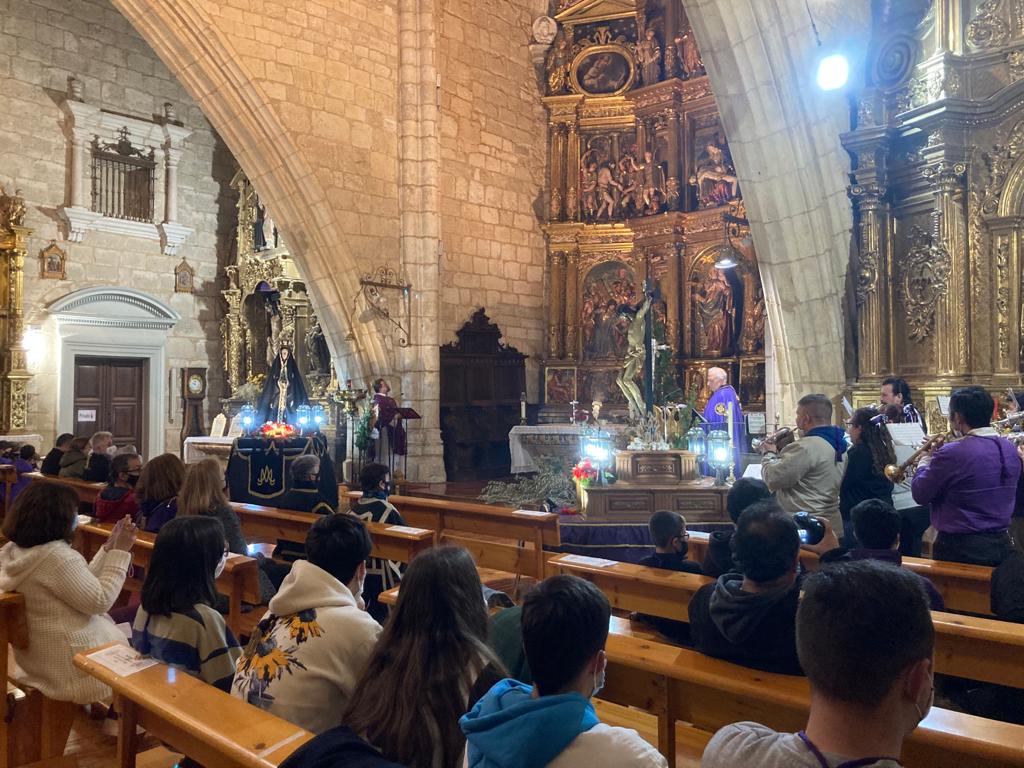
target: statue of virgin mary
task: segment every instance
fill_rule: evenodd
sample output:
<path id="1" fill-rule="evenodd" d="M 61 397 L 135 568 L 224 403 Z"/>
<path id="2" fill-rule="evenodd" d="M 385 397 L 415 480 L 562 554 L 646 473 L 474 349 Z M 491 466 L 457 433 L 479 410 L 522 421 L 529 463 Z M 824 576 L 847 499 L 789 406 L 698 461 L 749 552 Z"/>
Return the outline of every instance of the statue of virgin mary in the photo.
<path id="1" fill-rule="evenodd" d="M 269 421 L 294 423 L 296 409 L 300 406 L 309 404 L 308 394 L 294 358 L 288 346 L 282 346 L 274 360 L 265 380 L 258 404 L 258 418 L 262 424 Z"/>

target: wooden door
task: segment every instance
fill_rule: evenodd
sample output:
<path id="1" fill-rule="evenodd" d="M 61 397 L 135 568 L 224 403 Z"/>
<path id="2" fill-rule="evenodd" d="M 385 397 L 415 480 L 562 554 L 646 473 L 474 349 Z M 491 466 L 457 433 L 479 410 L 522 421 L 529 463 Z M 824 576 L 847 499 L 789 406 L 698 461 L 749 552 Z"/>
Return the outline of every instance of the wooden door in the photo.
<path id="1" fill-rule="evenodd" d="M 110 431 L 117 446 L 133 444 L 141 451 L 145 452 L 146 403 L 144 396 L 145 360 L 130 358 L 97 358 L 77 356 L 75 360 L 74 391 L 74 435 L 88 436 L 97 431 Z"/>

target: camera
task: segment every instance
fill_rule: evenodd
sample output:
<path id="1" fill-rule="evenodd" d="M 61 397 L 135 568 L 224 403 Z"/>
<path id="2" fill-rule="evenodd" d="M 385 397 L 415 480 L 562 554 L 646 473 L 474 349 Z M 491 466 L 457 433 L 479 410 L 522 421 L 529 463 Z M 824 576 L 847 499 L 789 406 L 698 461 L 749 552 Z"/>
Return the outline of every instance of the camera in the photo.
<path id="1" fill-rule="evenodd" d="M 825 533 L 825 529 L 824 524 L 808 512 L 802 511 L 794 514 L 793 518 L 798 528 L 799 539 L 802 544 L 808 544 L 812 545 L 820 543 L 824 537 Z"/>

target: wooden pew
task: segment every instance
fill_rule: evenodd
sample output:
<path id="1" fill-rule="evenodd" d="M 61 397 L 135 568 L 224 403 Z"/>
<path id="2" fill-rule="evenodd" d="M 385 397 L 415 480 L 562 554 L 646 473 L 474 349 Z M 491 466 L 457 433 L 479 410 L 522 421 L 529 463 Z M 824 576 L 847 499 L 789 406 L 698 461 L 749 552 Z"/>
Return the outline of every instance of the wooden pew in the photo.
<path id="1" fill-rule="evenodd" d="M 95 504 L 96 498 L 106 485 L 105 483 L 95 483 L 75 478 L 62 477 L 45 475 L 39 472 L 26 473 L 33 481 L 50 482 L 65 485 L 76 492 L 80 502 L 91 506 Z"/>
<path id="2" fill-rule="evenodd" d="M 271 768 L 278 765 L 300 746 L 312 738 L 313 734 L 205 683 L 197 678 L 162 664 L 158 664 L 122 677 L 89 657 L 100 648 L 75 655 L 74 664 L 113 689 L 119 712 L 118 756 L 119 768 L 134 768 L 138 743 L 136 725 L 208 768 Z"/>
<path id="3" fill-rule="evenodd" d="M 237 636 L 245 634 L 252 622 L 262 618 L 263 612 L 258 606 L 247 614 L 242 613 L 243 602 L 259 606 L 262 602 L 259 585 L 258 566 L 256 559 L 240 555 L 232 555 L 228 560 L 222 573 L 216 583 L 219 592 L 229 598 L 229 612 L 225 622 Z M 112 529 L 113 524 L 83 523 L 76 528 L 74 546 L 89 560 L 107 539 Z M 144 569 L 148 567 L 156 536 L 147 532 L 140 532 L 132 552 L 132 563 Z M 133 592 L 141 591 L 142 583 L 135 579 L 127 578 L 124 589 Z"/>
<path id="4" fill-rule="evenodd" d="M 274 543 L 279 539 L 303 543 L 310 527 L 321 515 L 310 513 L 298 512 L 232 501 L 231 506 L 239 516 L 244 534 L 249 541 Z M 371 553 L 373 557 L 406 563 L 410 562 L 415 555 L 435 545 L 436 534 L 429 530 L 410 530 L 404 527 L 371 522 L 366 525 L 373 547 Z"/>
<path id="5" fill-rule="evenodd" d="M 991 615 L 990 602 L 990 586 L 992 569 L 988 567 L 947 562 L 923 558 L 903 557 L 903 567 L 930 579 L 943 597 L 948 610 L 985 615 Z M 710 534 L 705 532 L 689 531 L 689 558 L 701 563 L 706 555 Z M 806 550 L 801 550 L 800 561 L 807 570 L 815 571 L 820 568 L 819 555 Z"/>
<path id="6" fill-rule="evenodd" d="M 936 668 L 938 672 L 974 680 L 1024 688 L 1024 666 L 1019 663 L 1024 654 L 1024 626 L 991 619 L 964 616 L 943 612 L 932 612 L 936 635 Z M 604 566 L 583 562 L 573 555 L 561 555 L 550 562 L 562 572 L 570 573 L 592 582 L 606 595 L 614 608 L 682 621 L 688 621 L 688 606 L 694 592 L 714 580 L 706 577 L 623 563 Z"/>
<path id="7" fill-rule="evenodd" d="M 30 640 L 24 600 L 22 594 L 3 592 L 0 596 L 0 682 L 3 686 L 3 701 L 0 705 L 0 768 L 12 768 L 60 758 L 63 754 L 78 706 L 70 702 L 60 702 L 45 697 L 38 691 L 22 688 L 16 680 L 12 680 L 8 664 L 9 648 L 27 649 Z"/>
<path id="8" fill-rule="evenodd" d="M 668 758 L 670 766 L 675 764 L 675 723 L 686 723 L 708 739 L 720 728 L 738 721 L 753 720 L 781 731 L 797 731 L 806 726 L 810 697 L 807 679 L 756 671 L 633 634 L 629 621 L 613 617 L 606 650 L 608 658 L 607 680 L 599 698 L 621 705 L 634 707 L 658 716 L 659 750 Z M 934 708 L 904 744 L 903 763 L 910 768 L 1006 768 L 1024 765 L 1024 727 Z"/>
<path id="9" fill-rule="evenodd" d="M 513 509 L 506 507 L 450 500 L 397 495 L 392 495 L 388 499 L 399 511 L 407 524 L 436 531 L 441 539 L 468 548 L 481 566 L 524 574 L 540 579 L 544 578 L 546 557 L 544 546 L 557 546 L 561 543 L 557 514 Z M 353 503 L 361 497 L 361 491 L 346 492 L 342 487 L 340 495 Z"/>

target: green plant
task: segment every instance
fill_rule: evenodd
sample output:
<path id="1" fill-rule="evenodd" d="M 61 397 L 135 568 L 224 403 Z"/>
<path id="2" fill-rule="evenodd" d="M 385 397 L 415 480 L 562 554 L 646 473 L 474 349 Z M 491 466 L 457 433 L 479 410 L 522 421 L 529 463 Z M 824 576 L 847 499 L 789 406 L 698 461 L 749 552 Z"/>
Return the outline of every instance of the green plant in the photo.
<path id="1" fill-rule="evenodd" d="M 364 452 L 369 449 L 372 443 L 372 425 L 373 414 L 372 409 L 365 408 L 359 420 L 354 437 L 354 443 L 357 449 Z"/>

